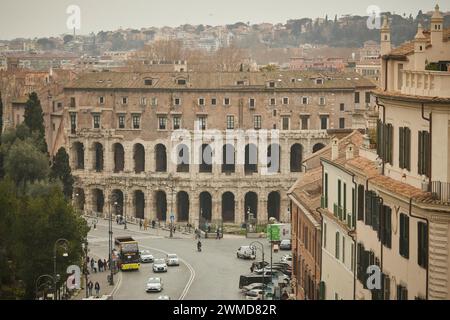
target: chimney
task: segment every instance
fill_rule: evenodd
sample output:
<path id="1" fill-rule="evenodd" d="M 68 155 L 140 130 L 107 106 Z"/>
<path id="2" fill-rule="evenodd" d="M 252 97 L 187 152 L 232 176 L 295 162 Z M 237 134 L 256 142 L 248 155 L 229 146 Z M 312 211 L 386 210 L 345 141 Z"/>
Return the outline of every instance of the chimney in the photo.
<path id="1" fill-rule="evenodd" d="M 438 49 L 442 49 L 443 43 L 443 26 L 444 18 L 439 9 L 440 9 L 438 5 L 436 5 L 435 10 L 431 18 L 431 43 L 433 46 L 433 48 L 437 47 Z"/>
<path id="2" fill-rule="evenodd" d="M 346 149 L 346 160 L 348 160 L 353 159 L 354 155 L 354 146 L 353 144 L 349 144 Z"/>
<path id="3" fill-rule="evenodd" d="M 339 148 L 338 141 L 340 141 L 336 138 L 333 138 L 331 144 L 331 160 L 333 161 L 337 159 L 339 155 Z"/>

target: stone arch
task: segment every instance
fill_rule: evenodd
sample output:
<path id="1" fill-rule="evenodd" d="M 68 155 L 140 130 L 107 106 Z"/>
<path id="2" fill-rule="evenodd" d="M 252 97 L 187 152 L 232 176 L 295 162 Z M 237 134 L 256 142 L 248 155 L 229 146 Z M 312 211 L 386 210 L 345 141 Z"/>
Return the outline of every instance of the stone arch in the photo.
<path id="1" fill-rule="evenodd" d="M 268 197 L 267 206 L 267 214 L 268 218 L 274 217 L 277 221 L 280 221 L 280 209 L 281 199 L 280 194 L 278 191 L 274 191 L 269 193 Z"/>
<path id="2" fill-rule="evenodd" d="M 200 213 L 199 211 L 200 220 L 203 221 L 201 220 L 211 221 L 212 217 L 212 197 L 210 193 L 206 191 L 201 193 L 200 192 L 199 201 L 199 207 Z"/>
<path id="3" fill-rule="evenodd" d="M 223 222 L 234 222 L 235 218 L 235 197 L 233 193 L 231 192 L 226 192 L 222 194 L 222 218 Z"/>
<path id="4" fill-rule="evenodd" d="M 212 167 L 213 151 L 211 145 L 207 144 L 202 144 L 199 151 L 200 153 L 200 159 L 199 172 L 204 173 L 211 173 L 212 171 Z"/>
<path id="5" fill-rule="evenodd" d="M 114 167 L 113 171 L 116 173 L 125 171 L 124 170 L 125 160 L 125 154 L 123 146 L 121 143 L 117 143 L 113 144 L 113 151 Z"/>
<path id="6" fill-rule="evenodd" d="M 187 145 L 183 144 L 179 144 L 178 146 L 177 144 L 177 172 L 189 172 L 189 165 L 190 161 L 189 148 Z"/>
<path id="7" fill-rule="evenodd" d="M 166 146 L 162 144 L 157 144 L 155 147 L 155 165 L 156 163 L 155 171 L 158 172 L 167 172 L 167 153 Z"/>
<path id="8" fill-rule="evenodd" d="M 290 153 L 290 171 L 293 172 L 300 172 L 302 171 L 303 151 L 303 147 L 300 143 L 296 143 L 291 146 Z"/>
<path id="9" fill-rule="evenodd" d="M 176 201 L 177 199 L 177 220 L 181 222 L 189 221 L 189 195 L 186 191 L 181 191 L 177 193 Z"/>
<path id="10" fill-rule="evenodd" d="M 248 217 L 249 212 L 253 214 L 254 218 L 257 218 L 258 212 L 258 195 L 254 192 L 250 191 L 245 194 L 244 205 L 245 215 L 245 221 L 248 221 L 249 215 Z"/>
<path id="11" fill-rule="evenodd" d="M 85 196 L 84 189 L 82 188 L 77 188 L 79 187 L 75 188 L 74 189 L 74 195 L 73 199 L 75 200 L 75 207 L 79 210 L 83 211 L 85 208 Z"/>
<path id="12" fill-rule="evenodd" d="M 222 172 L 235 172 L 235 161 L 236 163 L 235 147 L 231 144 L 224 144 L 222 148 Z"/>
<path id="13" fill-rule="evenodd" d="M 112 213 L 116 215 L 123 215 L 124 209 L 124 196 L 123 192 L 119 189 L 114 189 L 111 194 L 111 199 Z"/>
<path id="14" fill-rule="evenodd" d="M 273 173 L 280 172 L 281 164 L 281 147 L 278 143 L 273 143 L 268 146 L 267 151 L 267 166 L 268 172 Z"/>
<path id="15" fill-rule="evenodd" d="M 140 173 L 145 171 L 145 149 L 143 145 L 139 143 L 136 143 L 133 148 L 134 168 L 135 173 Z"/>
<path id="16" fill-rule="evenodd" d="M 324 144 L 320 143 L 316 143 L 313 147 L 312 152 L 314 153 L 324 148 L 325 146 Z"/>
<path id="17" fill-rule="evenodd" d="M 245 147 L 245 161 L 244 170 L 246 174 L 250 174 L 256 172 L 258 172 L 258 164 L 257 166 L 258 160 L 258 153 L 257 146 L 254 144 L 247 144 Z"/>
<path id="18" fill-rule="evenodd" d="M 104 195 L 103 190 L 96 188 L 94 190 L 93 188 L 92 195 L 93 211 L 99 213 L 103 213 L 104 209 Z"/>
<path id="19" fill-rule="evenodd" d="M 98 142 L 94 142 L 93 145 L 93 160 L 94 158 L 93 165 L 93 169 L 97 172 L 102 172 L 104 167 L 104 149 L 102 144 Z"/>
<path id="20" fill-rule="evenodd" d="M 143 192 L 140 190 L 135 190 L 134 193 L 134 201 L 135 213 L 135 217 L 139 219 L 144 219 L 145 215 L 145 197 L 144 192 Z"/>
<path id="21" fill-rule="evenodd" d="M 72 146 L 72 167 L 76 170 L 83 170 L 84 168 L 84 147 L 83 143 L 79 142 L 74 142 Z"/>
<path id="22" fill-rule="evenodd" d="M 157 220 L 162 221 L 166 221 L 167 217 L 167 197 L 165 192 L 161 190 L 159 190 L 155 192 L 155 207 Z"/>

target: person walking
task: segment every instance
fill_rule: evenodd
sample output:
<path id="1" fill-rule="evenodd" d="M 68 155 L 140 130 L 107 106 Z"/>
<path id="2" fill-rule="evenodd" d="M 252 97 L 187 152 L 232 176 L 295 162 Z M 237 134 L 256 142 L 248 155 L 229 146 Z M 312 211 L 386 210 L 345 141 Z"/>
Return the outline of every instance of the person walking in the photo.
<path id="1" fill-rule="evenodd" d="M 93 265 L 94 273 L 97 273 L 98 267 L 98 265 L 96 261 L 94 261 Z"/>
<path id="2" fill-rule="evenodd" d="M 141 218 L 139 221 L 139 227 L 141 231 L 142 229 L 143 223 Z"/>
<path id="3" fill-rule="evenodd" d="M 88 295 L 91 296 L 92 296 L 92 291 L 94 286 L 92 282 L 93 281 L 89 281 L 87 287 L 88 285 Z"/>
<path id="4" fill-rule="evenodd" d="M 105 258 L 103 261 L 103 263 L 104 269 L 107 270 L 108 269 L 109 271 L 109 266 Z"/>
<path id="5" fill-rule="evenodd" d="M 100 290 L 100 283 L 99 285 L 98 280 L 95 284 L 96 297 L 97 296 L 99 296 Z"/>
<path id="6" fill-rule="evenodd" d="M 103 272 L 103 262 L 100 258 L 98 261 L 98 264 L 99 272 Z"/>
<path id="7" fill-rule="evenodd" d="M 93 258 L 90 260 L 91 271 L 94 271 L 94 264 L 95 262 Z"/>
<path id="8" fill-rule="evenodd" d="M 216 239 L 220 239 L 220 230 L 221 229 L 217 228 L 216 233 Z"/>

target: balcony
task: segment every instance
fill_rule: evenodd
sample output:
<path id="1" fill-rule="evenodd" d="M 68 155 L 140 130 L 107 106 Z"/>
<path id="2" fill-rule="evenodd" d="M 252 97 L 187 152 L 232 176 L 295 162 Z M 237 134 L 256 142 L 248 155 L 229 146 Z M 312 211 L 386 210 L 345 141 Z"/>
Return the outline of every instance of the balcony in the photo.
<path id="1" fill-rule="evenodd" d="M 446 182 L 434 181 L 432 181 L 431 186 L 431 191 L 433 198 L 433 199 L 438 200 L 445 203 L 450 202 L 450 183 Z"/>
<path id="2" fill-rule="evenodd" d="M 407 95 L 413 95 L 431 97 L 450 98 L 450 72 L 438 71 L 418 71 L 402 70 L 402 82 L 401 93 Z"/>

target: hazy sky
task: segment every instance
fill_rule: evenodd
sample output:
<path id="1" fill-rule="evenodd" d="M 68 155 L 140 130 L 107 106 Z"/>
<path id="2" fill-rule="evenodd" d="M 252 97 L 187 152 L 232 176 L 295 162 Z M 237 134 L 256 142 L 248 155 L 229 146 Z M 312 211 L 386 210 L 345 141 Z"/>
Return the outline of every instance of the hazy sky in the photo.
<path id="1" fill-rule="evenodd" d="M 70 32 L 65 25 L 69 16 L 66 12 L 68 5 L 78 5 L 81 10 L 81 30 L 77 31 L 80 35 L 103 30 L 114 30 L 120 27 L 126 28 L 130 27 L 137 28 L 155 26 L 176 26 L 187 23 L 192 24 L 207 24 L 214 25 L 229 24 L 240 21 L 253 23 L 266 22 L 277 23 L 292 19 L 304 17 L 324 17 L 326 13 L 333 19 L 335 14 L 352 14 L 367 15 L 366 11 L 369 5 L 376 5 L 383 11 L 389 11 L 401 14 L 417 13 L 420 8 L 425 12 L 434 9 L 435 1 L 423 0 L 267 0 L 93 0 L 0 0 L 0 39 L 11 39 L 17 37 L 37 37 L 57 35 Z M 450 0 L 438 0 L 442 11 L 450 11 Z"/>

